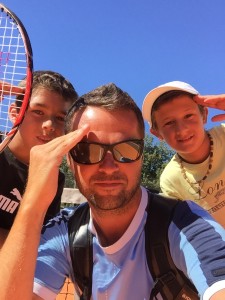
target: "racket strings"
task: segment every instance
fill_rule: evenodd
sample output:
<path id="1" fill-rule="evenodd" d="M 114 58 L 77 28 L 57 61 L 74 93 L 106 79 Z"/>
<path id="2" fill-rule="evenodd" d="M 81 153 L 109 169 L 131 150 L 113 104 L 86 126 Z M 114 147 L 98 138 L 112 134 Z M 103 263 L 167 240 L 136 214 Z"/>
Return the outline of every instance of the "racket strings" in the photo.
<path id="1" fill-rule="evenodd" d="M 0 76 L 1 80 L 0 85 L 0 134 L 4 138 L 13 126 L 9 116 L 9 109 L 11 104 L 16 102 L 15 108 L 19 111 L 22 103 L 22 100 L 15 98 L 19 95 L 23 95 L 23 93 L 14 90 L 13 87 L 18 85 L 26 76 L 27 66 L 27 62 L 26 51 L 23 40 L 17 25 L 11 18 L 7 13 L 2 10 L 0 12 Z M 23 98 L 22 96 L 19 98 Z"/>

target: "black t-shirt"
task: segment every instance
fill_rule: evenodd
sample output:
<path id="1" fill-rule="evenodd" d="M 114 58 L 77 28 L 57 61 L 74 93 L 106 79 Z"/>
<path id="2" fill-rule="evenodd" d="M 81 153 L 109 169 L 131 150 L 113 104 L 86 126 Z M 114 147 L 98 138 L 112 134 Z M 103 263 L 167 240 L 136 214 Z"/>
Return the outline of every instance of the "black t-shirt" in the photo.
<path id="1" fill-rule="evenodd" d="M 6 229 L 10 229 L 13 223 L 18 210 L 19 205 L 22 198 L 27 180 L 28 174 L 28 166 L 24 164 L 17 160 L 11 152 L 8 147 L 0 154 L 0 227 Z M 61 198 L 64 186 L 65 178 L 64 174 L 60 171 L 58 182 L 58 189 L 55 197 L 53 201 L 49 207 L 46 214 L 44 223 L 49 219 L 55 216 L 60 210 Z M 46 183 L 46 190 L 48 187 L 48 183 Z"/>

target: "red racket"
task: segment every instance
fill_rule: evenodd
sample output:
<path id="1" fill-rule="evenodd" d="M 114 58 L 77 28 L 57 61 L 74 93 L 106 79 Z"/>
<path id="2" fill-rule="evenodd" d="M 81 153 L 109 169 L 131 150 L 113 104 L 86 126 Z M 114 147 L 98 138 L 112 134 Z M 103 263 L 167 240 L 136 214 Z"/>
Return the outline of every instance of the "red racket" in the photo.
<path id="1" fill-rule="evenodd" d="M 28 105 L 31 93 L 32 79 L 33 61 L 31 44 L 27 33 L 22 23 L 16 15 L 2 4 L 0 2 L 0 152 L 2 152 L 15 135 L 22 121 Z M 12 104 L 15 103 L 15 107 L 17 112 L 12 124 L 9 114 L 9 110 Z M 17 85 L 26 77 L 26 84 L 21 88 Z"/>

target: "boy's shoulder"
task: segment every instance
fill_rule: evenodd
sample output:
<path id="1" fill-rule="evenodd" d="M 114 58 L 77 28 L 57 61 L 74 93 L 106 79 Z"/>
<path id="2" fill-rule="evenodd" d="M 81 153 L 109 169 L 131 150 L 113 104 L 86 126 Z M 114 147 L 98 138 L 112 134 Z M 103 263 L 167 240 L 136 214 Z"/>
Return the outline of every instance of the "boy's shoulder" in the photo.
<path id="1" fill-rule="evenodd" d="M 169 161 L 165 167 L 162 172 L 161 177 L 168 176 L 168 174 L 174 174 L 178 172 L 179 171 L 180 171 L 179 159 L 177 154 L 174 154 L 170 161 Z"/>
<path id="2" fill-rule="evenodd" d="M 211 136 L 212 137 L 214 146 L 217 150 L 218 152 L 218 147 L 221 148 L 223 148 L 225 145 L 225 123 L 221 123 L 220 125 L 216 126 L 215 126 L 209 130 L 208 131 Z"/>
<path id="3" fill-rule="evenodd" d="M 221 123 L 220 125 L 212 127 L 209 131 L 210 134 L 212 134 L 212 136 L 221 136 L 219 135 L 224 133 L 225 135 L 225 123 Z"/>

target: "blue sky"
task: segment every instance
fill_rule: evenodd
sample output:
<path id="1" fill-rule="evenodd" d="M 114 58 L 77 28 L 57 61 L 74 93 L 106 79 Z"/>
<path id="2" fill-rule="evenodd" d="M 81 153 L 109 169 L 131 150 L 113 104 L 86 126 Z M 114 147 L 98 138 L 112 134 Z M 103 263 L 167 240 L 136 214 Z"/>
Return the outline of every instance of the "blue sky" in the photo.
<path id="1" fill-rule="evenodd" d="M 26 27 L 32 43 L 35 70 L 44 69 L 50 69 L 61 73 L 71 81 L 80 95 L 109 82 L 113 82 L 132 96 L 141 108 L 143 99 L 149 90 L 160 84 L 174 80 L 186 81 L 191 84 L 202 94 L 212 94 L 225 93 L 225 0 L 97 0 L 4 0 L 4 4 L 18 15 Z M 210 110 L 210 117 L 217 112 L 214 110 Z M 207 127 L 213 126 L 210 121 Z"/>

